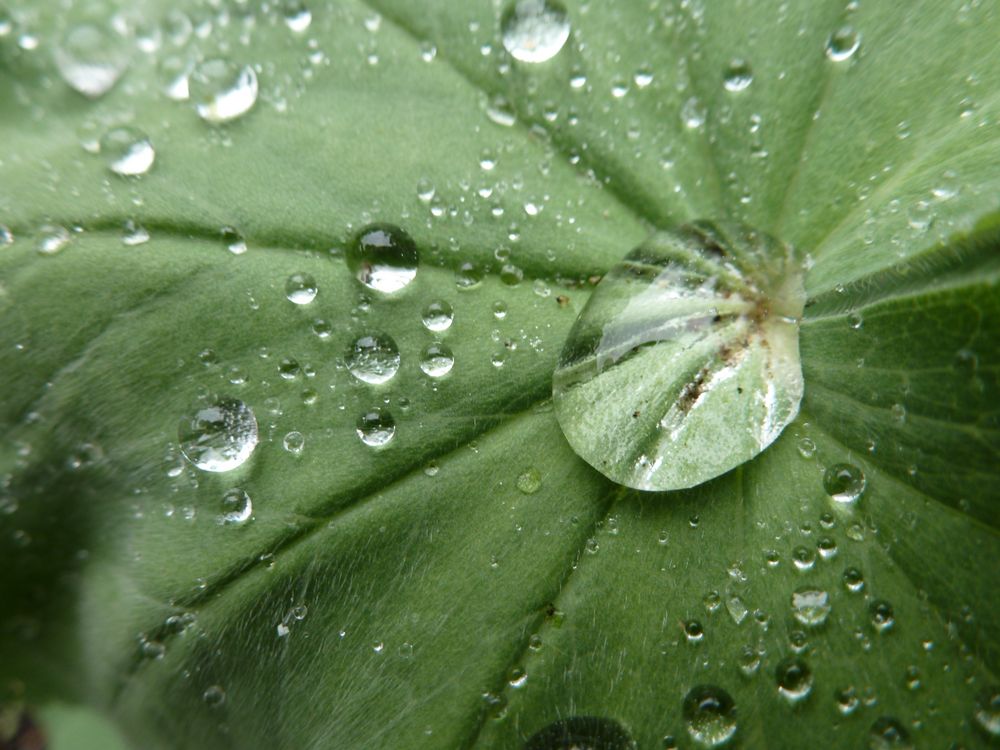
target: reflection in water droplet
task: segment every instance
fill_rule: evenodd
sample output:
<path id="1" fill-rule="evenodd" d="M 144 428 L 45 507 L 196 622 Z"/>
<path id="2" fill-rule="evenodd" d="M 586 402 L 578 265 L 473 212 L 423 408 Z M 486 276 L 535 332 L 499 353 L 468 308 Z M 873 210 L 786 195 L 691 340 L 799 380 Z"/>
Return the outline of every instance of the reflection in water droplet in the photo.
<path id="1" fill-rule="evenodd" d="M 356 427 L 357 435 L 364 444 L 371 447 L 381 447 L 387 445 L 394 437 L 396 430 L 396 424 L 390 413 L 380 408 L 375 408 L 359 416 Z"/>
<path id="2" fill-rule="evenodd" d="M 217 58 L 203 61 L 196 66 L 189 78 L 189 89 L 196 111 L 203 120 L 215 124 L 227 122 L 242 116 L 252 108 L 256 102 L 258 94 L 258 80 L 255 70 L 248 65 L 241 66 L 232 61 Z"/>
<path id="3" fill-rule="evenodd" d="M 225 525 L 241 525 L 250 520 L 253 510 L 251 498 L 243 489 L 235 488 L 229 490 L 223 495 L 222 504 L 224 512 L 218 516 L 218 523 Z"/>
<path id="4" fill-rule="evenodd" d="M 887 716 L 881 716 L 873 724 L 868 735 L 868 750 L 912 750 L 913 745 L 908 732 L 897 719 Z"/>
<path id="5" fill-rule="evenodd" d="M 805 588 L 798 590 L 792 594 L 792 613 L 796 620 L 805 625 L 812 626 L 822 625 L 826 621 L 831 609 L 828 592 L 817 589 Z"/>
<path id="6" fill-rule="evenodd" d="M 866 487 L 866 477 L 860 468 L 851 464 L 839 463 L 831 466 L 825 472 L 823 479 L 823 487 L 826 493 L 837 502 L 848 503 L 855 503 L 864 492 Z"/>
<path id="7" fill-rule="evenodd" d="M 386 334 L 369 334 L 360 336 L 352 342 L 345 356 L 345 362 L 350 372 L 361 381 L 375 385 L 385 383 L 394 377 L 400 365 L 400 355 L 394 340 Z"/>
<path id="8" fill-rule="evenodd" d="M 860 36 L 852 26 L 843 26 L 833 33 L 829 38 L 826 47 L 826 54 L 829 59 L 835 62 L 845 61 L 851 58 L 857 51 L 860 45 Z"/>
<path id="9" fill-rule="evenodd" d="M 423 312 L 422 317 L 423 325 L 429 330 L 435 332 L 441 332 L 446 330 L 451 326 L 454 316 L 453 310 L 451 305 L 444 301 L 433 301 L 427 305 Z"/>
<path id="10" fill-rule="evenodd" d="M 409 284 L 416 276 L 419 258 L 417 247 L 408 233 L 396 226 L 388 224 L 371 224 L 362 229 L 355 238 L 348 249 L 347 262 L 351 271 L 360 282 L 371 289 L 388 294 L 398 292 Z"/>
<path id="11" fill-rule="evenodd" d="M 627 731 L 616 721 L 607 718 L 588 716 L 575 716 L 556 721 L 546 726 L 530 737 L 525 745 L 523 750 L 634 750 L 634 743 Z"/>
<path id="12" fill-rule="evenodd" d="M 153 165 L 155 158 L 155 151 L 149 139 L 141 132 L 130 127 L 119 127 L 111 130 L 103 136 L 100 142 L 100 150 L 107 162 L 109 169 L 116 174 L 123 176 L 140 176 L 146 174 Z"/>
<path id="13" fill-rule="evenodd" d="M 750 66 L 745 60 L 739 59 L 733 59 L 727 66 L 724 76 L 724 85 L 727 91 L 732 92 L 738 92 L 743 91 L 749 87 L 753 81 L 753 74 Z"/>
<path id="14" fill-rule="evenodd" d="M 794 657 L 790 657 L 781 661 L 777 666 L 775 672 L 779 694 L 791 703 L 796 703 L 806 698 L 811 691 L 813 680 L 811 671 L 804 662 Z"/>
<path id="15" fill-rule="evenodd" d="M 704 747 L 718 747 L 728 742 L 737 731 L 737 714 L 735 704 L 731 696 L 725 691 L 718 687 L 710 685 L 699 685 L 689 691 L 683 701 L 682 712 L 686 728 L 692 739 Z"/>
<path id="16" fill-rule="evenodd" d="M 422 354 L 420 362 L 420 368 L 424 373 L 433 378 L 441 378 L 451 372 L 454 364 L 454 356 L 450 348 L 443 344 L 439 343 L 432 343 L 425 348 Z"/>
<path id="17" fill-rule="evenodd" d="M 91 98 L 98 98 L 111 89 L 128 67 L 131 49 L 130 40 L 111 29 L 97 24 L 85 23 L 70 28 L 57 46 L 54 57 L 59 73 L 69 85 L 80 93 Z"/>
<path id="18" fill-rule="evenodd" d="M 305 273 L 295 273 L 288 277 L 285 286 L 286 298 L 290 301 L 297 305 L 305 305 L 311 303 L 317 295 L 318 289 L 315 279 L 312 275 Z"/>
<path id="19" fill-rule="evenodd" d="M 183 418 L 178 426 L 178 438 L 182 454 L 199 469 L 210 472 L 225 472 L 237 468 L 249 458 L 258 442 L 258 427 L 253 411 L 240 400 L 223 397 Z"/>
<path id="20" fill-rule="evenodd" d="M 570 35 L 570 23 L 564 7 L 555 0 L 516 0 L 505 11 L 501 19 L 502 43 L 509 54 L 519 61 L 531 63 L 540 63 L 551 59 L 562 49 Z"/>

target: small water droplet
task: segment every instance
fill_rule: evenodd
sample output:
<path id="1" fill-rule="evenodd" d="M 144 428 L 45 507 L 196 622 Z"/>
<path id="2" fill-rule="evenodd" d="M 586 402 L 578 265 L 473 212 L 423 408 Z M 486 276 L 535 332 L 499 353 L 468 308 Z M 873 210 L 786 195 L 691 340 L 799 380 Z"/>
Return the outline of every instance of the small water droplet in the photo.
<path id="1" fill-rule="evenodd" d="M 482 281 L 484 277 L 484 273 L 481 268 L 474 263 L 466 261 L 460 264 L 455 273 L 455 282 L 459 289 L 464 290 L 472 289 L 478 286 Z"/>
<path id="2" fill-rule="evenodd" d="M 697 98 L 692 97 L 686 100 L 681 110 L 681 118 L 684 125 L 689 129 L 693 130 L 701 128 L 705 124 L 706 113 L 704 108 Z"/>
<path id="3" fill-rule="evenodd" d="M 211 472 L 226 472 L 241 466 L 250 456 L 258 442 L 258 427 L 253 411 L 239 399 L 224 397 L 182 418 L 178 428 L 178 439 L 182 453 L 191 463 L 201 470 Z"/>
<path id="4" fill-rule="evenodd" d="M 845 716 L 851 715 L 860 706 L 860 701 L 856 694 L 855 687 L 845 687 L 837 690 L 834 695 L 838 712 Z"/>
<path id="5" fill-rule="evenodd" d="M 392 379 L 398 370 L 400 363 L 400 355 L 394 339 L 384 334 L 369 334 L 360 336 L 353 341 L 345 355 L 345 362 L 352 375 L 364 382 L 376 385 L 384 383 Z"/>
<path id="6" fill-rule="evenodd" d="M 805 625 L 815 627 L 825 623 L 831 610 L 828 592 L 819 589 L 809 588 L 802 588 L 792 594 L 792 613 L 796 620 Z"/>
<path id="7" fill-rule="evenodd" d="M 222 705 L 225 702 L 226 694 L 222 686 L 214 685 L 207 688 L 203 693 L 202 699 L 208 706 L 215 707 Z"/>
<path id="8" fill-rule="evenodd" d="M 823 487 L 825 491 L 833 500 L 843 503 L 854 503 L 859 499 L 866 489 L 866 477 L 860 468 L 851 464 L 839 463 L 831 466 L 826 470 L 823 479 Z"/>
<path id="9" fill-rule="evenodd" d="M 56 47 L 54 59 L 61 76 L 73 89 L 90 98 L 99 98 L 112 88 L 129 66 L 131 47 L 130 40 L 108 27 L 94 23 L 83 23 L 69 29 Z"/>
<path id="10" fill-rule="evenodd" d="M 130 219 L 124 223 L 122 234 L 122 242 L 125 246 L 132 247 L 138 246 L 147 243 L 151 238 L 150 233 L 142 226 Z"/>
<path id="11" fill-rule="evenodd" d="M 250 520 L 253 510 L 252 501 L 248 493 L 240 488 L 232 488 L 225 493 L 222 499 L 223 513 L 218 516 L 218 523 L 225 525 L 241 525 Z"/>
<path id="12" fill-rule="evenodd" d="M 570 23 L 564 7 L 555 0 L 518 0 L 507 7 L 501 19 L 501 32 L 503 46 L 511 56 L 520 61 L 531 63 L 540 63 L 551 59 L 562 49 L 570 35 Z"/>
<path id="13" fill-rule="evenodd" d="M 309 27 L 312 21 L 312 15 L 308 7 L 300 0 L 282 0 L 281 5 L 282 16 L 287 27 L 293 32 L 297 34 L 304 33 Z"/>
<path id="14" fill-rule="evenodd" d="M 359 416 L 356 427 L 356 432 L 361 441 L 367 446 L 379 448 L 388 444 L 393 438 L 396 432 L 396 424 L 390 413 L 380 408 L 374 408 Z"/>
<path id="15" fill-rule="evenodd" d="M 454 316 L 453 310 L 451 305 L 444 301 L 433 301 L 426 306 L 422 315 L 422 321 L 424 326 L 429 330 L 435 332 L 442 332 L 446 330 L 451 326 Z"/>
<path id="16" fill-rule="evenodd" d="M 1000 737 L 1000 688 L 993 687 L 982 690 L 976 697 L 974 705 L 973 716 L 976 726 L 990 737 L 995 739 Z"/>
<path id="17" fill-rule="evenodd" d="M 868 750 L 912 750 L 913 745 L 908 732 L 905 728 L 897 719 L 887 716 L 881 716 L 873 724 L 868 735 Z"/>
<path id="18" fill-rule="evenodd" d="M 36 248 L 40 254 L 47 255 L 53 255 L 61 251 L 68 245 L 71 240 L 71 234 L 66 228 L 58 225 L 46 225 L 41 228 Z"/>
<path id="19" fill-rule="evenodd" d="M 388 294 L 398 292 L 408 285 L 416 277 L 419 255 L 416 245 L 408 233 L 396 226 L 388 224 L 373 224 L 365 227 L 357 235 L 349 247 L 347 260 L 350 270 L 361 283 L 373 290 Z"/>
<path id="20" fill-rule="evenodd" d="M 805 437 L 798 442 L 798 451 L 803 458 L 810 459 L 815 455 L 816 449 L 816 444 L 811 438 Z"/>
<path id="21" fill-rule="evenodd" d="M 860 45 L 860 36 L 852 26 L 846 25 L 840 28 L 831 34 L 826 45 L 826 54 L 829 59 L 835 62 L 841 62 L 850 59 L 857 51 Z"/>
<path id="22" fill-rule="evenodd" d="M 295 431 L 290 431 L 283 437 L 283 446 L 285 450 L 294 455 L 301 455 L 304 449 L 305 439 L 301 432 Z"/>
<path id="23" fill-rule="evenodd" d="M 877 600 L 871 604 L 869 609 L 872 625 L 876 631 L 881 633 L 890 630 L 895 624 L 894 610 L 891 604 L 883 600 Z"/>
<path id="24" fill-rule="evenodd" d="M 796 703 L 806 698 L 810 693 L 813 683 L 812 673 L 806 664 L 798 658 L 789 657 L 782 660 L 777 666 L 775 672 L 779 694 L 791 703 Z"/>
<path id="25" fill-rule="evenodd" d="M 696 620 L 689 620 L 684 623 L 684 633 L 686 638 L 689 643 L 700 643 L 704 638 L 704 629 L 700 622 Z"/>
<path id="26" fill-rule="evenodd" d="M 454 364 L 454 355 L 449 347 L 441 343 L 432 343 L 423 350 L 420 362 L 420 368 L 424 373 L 433 378 L 441 378 L 451 372 Z"/>
<path id="27" fill-rule="evenodd" d="M 251 66 L 238 64 L 230 60 L 215 58 L 198 63 L 189 77 L 190 94 L 197 112 L 202 119 L 213 124 L 220 124 L 236 119 L 248 112 L 256 102 L 258 94 L 258 83 L 257 74 Z"/>
<path id="28" fill-rule="evenodd" d="M 750 86 L 753 81 L 753 73 L 749 63 L 742 59 L 737 58 L 730 61 L 725 71 L 724 78 L 724 85 L 727 91 L 732 92 L 740 92 L 745 90 Z"/>
<path id="29" fill-rule="evenodd" d="M 687 731 L 693 740 L 703 747 L 713 748 L 722 746 L 732 738 L 737 730 L 737 715 L 735 703 L 730 695 L 724 689 L 711 685 L 700 685 L 691 689 L 685 697 L 682 706 L 682 713 Z"/>
<path id="30" fill-rule="evenodd" d="M 285 286 L 286 298 L 290 301 L 297 305 L 305 305 L 311 303 L 316 297 L 318 290 L 316 282 L 313 276 L 307 273 L 295 273 L 288 277 Z"/>
<path id="31" fill-rule="evenodd" d="M 0 224 L 0 247 L 6 247 L 12 244 L 14 240 L 14 236 L 10 229 L 7 226 Z"/>
<path id="32" fill-rule="evenodd" d="M 105 157 L 109 169 L 116 174 L 128 177 L 145 175 L 151 168 L 156 156 L 153 145 L 145 134 L 131 127 L 118 127 L 107 132 L 100 141 L 100 152 Z"/>
<path id="33" fill-rule="evenodd" d="M 792 552 L 792 559 L 795 566 L 798 570 L 803 571 L 811 570 L 815 564 L 816 554 L 810 549 L 801 545 L 794 548 Z"/>

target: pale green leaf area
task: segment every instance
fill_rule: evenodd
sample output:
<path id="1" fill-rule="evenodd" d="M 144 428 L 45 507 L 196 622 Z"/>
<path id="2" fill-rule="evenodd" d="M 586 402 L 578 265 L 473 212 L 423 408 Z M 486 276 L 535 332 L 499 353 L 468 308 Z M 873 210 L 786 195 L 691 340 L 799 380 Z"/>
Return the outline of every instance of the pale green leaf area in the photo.
<path id="1" fill-rule="evenodd" d="M 0 253 L 0 700 L 85 704 L 112 722 L 135 749 L 520 748 L 553 722 L 581 716 L 639 748 L 701 747 L 714 736 L 738 748 L 992 747 L 1000 734 L 997 491 L 1000 467 L 1000 95 L 1000 8 L 990 1 L 566 2 L 570 39 L 548 62 L 523 63 L 504 51 L 499 26 L 504 7 L 484 0 L 307 0 L 311 23 L 285 22 L 295 2 L 7 2 L 0 19 L 0 222 L 14 238 Z M 807 263 L 799 343 L 804 389 L 799 415 L 757 458 L 690 490 L 659 493 L 625 490 L 578 458 L 561 432 L 550 399 L 558 356 L 596 281 L 651 234 L 699 219 L 742 222 L 794 246 Z M 213 396 L 239 399 L 255 412 L 260 440 L 248 462 L 228 473 L 200 472 L 178 450 L 178 422 Z M 87 16 L 106 24 L 117 7 L 137 47 L 116 86 L 92 100 L 69 88 L 53 61 L 61 40 Z M 217 57 L 253 66 L 260 88 L 253 108 L 225 125 L 211 125 L 163 92 L 169 70 Z M 351 237 L 374 220 L 403 227 L 421 253 L 415 281 L 393 296 L 362 287 L 344 262 Z M 344 361 L 357 335 L 390 335 L 402 357 L 398 373 L 383 386 L 362 383 Z M 147 175 L 122 178 L 92 145 L 121 124 L 148 136 L 157 155 Z M 357 419 L 377 406 L 394 417 L 396 436 L 379 450 L 358 440 Z M 699 685 L 731 698 L 732 712 L 684 714 L 685 698 Z M 438 341 L 455 354 L 452 372 L 435 380 L 419 368 L 424 348 Z M 252 518 L 243 524 L 220 524 L 230 488 L 252 498 Z M 311 273 L 319 293 L 307 306 L 286 300 L 286 279 Z M 421 323 L 428 304 L 450 304 L 455 322 L 437 333 Z M 59 712 L 46 710 L 56 750 L 74 748 Z M 147 243 L 125 245 L 127 222 L 150 233 Z M 553 729 L 528 746 L 564 747 Z M 750 85 L 727 80 L 749 67 Z"/>

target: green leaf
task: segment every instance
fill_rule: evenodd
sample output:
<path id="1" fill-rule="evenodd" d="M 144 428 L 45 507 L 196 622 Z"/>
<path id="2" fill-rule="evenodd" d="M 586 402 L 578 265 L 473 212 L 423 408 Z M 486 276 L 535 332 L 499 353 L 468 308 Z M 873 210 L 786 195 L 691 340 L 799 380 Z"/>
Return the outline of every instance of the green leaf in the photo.
<path id="1" fill-rule="evenodd" d="M 998 735 L 997 485 L 1000 450 L 1000 226 L 998 10 L 993 3 L 693 2 L 565 3 L 571 35 L 551 60 L 524 63 L 504 50 L 501 5 L 453 0 L 310 1 L 307 29 L 295 3 L 103 2 L 84 8 L 11 0 L 10 30 L 0 21 L 0 217 L 14 241 L 0 240 L 0 560 L 0 684 L 12 703 L 84 702 L 112 719 L 135 748 L 559 747 L 567 738 L 641 748 L 726 742 L 739 747 L 990 746 Z M 804 389 L 798 415 L 759 456 L 693 489 L 652 494 L 624 489 L 578 458 L 559 427 L 550 394 L 560 352 L 595 283 L 650 235 L 701 219 L 744 224 L 792 246 L 807 260 L 799 348 Z M 223 398 L 253 410 L 259 441 L 244 462 L 228 472 L 203 472 L 183 456 L 177 424 Z M 414 280 L 390 295 L 362 284 L 349 248 L 369 223 L 392 224 L 411 235 L 420 259 Z M 246 111 L 218 126 L 163 91 L 189 63 L 221 59 L 190 92 L 203 104 L 212 69 L 237 83 L 235 112 L 255 76 L 258 97 Z M 355 378 L 348 362 L 361 337 L 391 337 L 401 358 L 397 374 L 379 386 Z M 66 83 L 66 48 L 123 69 L 108 92 L 88 99 Z M 359 418 L 393 419 L 395 435 L 378 450 L 358 439 Z M 433 378 L 419 366 L 435 343 L 453 352 L 452 371 Z M 148 171 L 121 167 L 131 142 L 156 152 Z M 286 292 L 309 275 L 316 299 L 299 305 Z M 243 505 L 249 496 L 252 518 L 219 523 Z M 625 394 L 609 394 L 607 406 L 628 408 Z"/>

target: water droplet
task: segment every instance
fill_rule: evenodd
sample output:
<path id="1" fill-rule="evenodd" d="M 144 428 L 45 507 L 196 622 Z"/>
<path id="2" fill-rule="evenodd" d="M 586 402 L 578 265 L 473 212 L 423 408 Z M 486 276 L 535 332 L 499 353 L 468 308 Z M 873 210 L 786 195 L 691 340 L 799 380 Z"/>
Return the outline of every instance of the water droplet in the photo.
<path id="1" fill-rule="evenodd" d="M 234 255 L 241 255 L 247 252 L 248 247 L 245 240 L 239 231 L 233 227 L 222 227 L 220 234 L 224 243 L 226 243 L 228 251 Z"/>
<path id="2" fill-rule="evenodd" d="M 475 264 L 471 262 L 462 262 L 455 273 L 455 281 L 459 289 L 464 290 L 473 289 L 481 283 L 484 277 L 484 272 Z"/>
<path id="3" fill-rule="evenodd" d="M 564 46 L 570 35 L 570 23 L 564 7 L 555 0 L 518 0 L 506 8 L 501 20 L 501 32 L 503 45 L 509 54 L 519 61 L 531 63 L 541 63 L 553 58 Z"/>
<path id="4" fill-rule="evenodd" d="M 14 236 L 10 229 L 7 226 L 0 224 L 0 247 L 6 247 L 12 244 L 14 240 Z"/>
<path id="5" fill-rule="evenodd" d="M 129 39 L 119 34 L 112 29 L 98 24 L 85 23 L 70 28 L 57 46 L 54 57 L 57 68 L 65 81 L 78 92 L 90 98 L 99 98 L 111 89 L 129 66 L 131 46 Z"/>
<path id="6" fill-rule="evenodd" d="M 739 595 L 733 594 L 727 597 L 725 601 L 727 610 L 736 625 L 740 625 L 746 617 L 749 611 L 747 606 Z"/>
<path id="7" fill-rule="evenodd" d="M 828 40 L 826 46 L 826 54 L 829 59 L 835 62 L 845 61 L 852 57 L 857 51 L 860 45 L 860 36 L 852 26 L 846 25 L 840 28 L 831 35 Z"/>
<path id="8" fill-rule="evenodd" d="M 364 382 L 376 385 L 387 382 L 395 376 L 400 364 L 400 355 L 394 339 L 385 334 L 369 334 L 358 337 L 350 346 L 345 357 L 345 362 L 352 375 Z"/>
<path id="9" fill-rule="evenodd" d="M 546 726 L 530 737 L 525 745 L 523 750 L 634 750 L 634 743 L 631 737 L 619 723 L 611 719 L 591 716 L 575 716 L 556 721 Z"/>
<path id="10" fill-rule="evenodd" d="M 684 623 L 684 633 L 688 642 L 693 643 L 701 642 L 704 638 L 704 629 L 700 622 L 696 620 L 689 620 Z"/>
<path id="11" fill-rule="evenodd" d="M 540 489 L 542 482 L 542 477 L 541 473 L 537 468 L 531 467 L 519 475 L 516 481 L 516 486 L 519 491 L 526 495 L 530 495 L 535 493 Z"/>
<path id="12" fill-rule="evenodd" d="M 792 613 L 796 620 L 805 625 L 816 627 L 825 623 L 831 610 L 828 592 L 822 590 L 810 588 L 798 589 L 792 596 Z"/>
<path id="13" fill-rule="evenodd" d="M 424 203 L 430 203 L 435 196 L 436 190 L 430 179 L 426 177 L 422 177 L 417 181 L 416 191 L 419 200 Z"/>
<path id="14" fill-rule="evenodd" d="M 285 450 L 294 455 L 301 455 L 304 449 L 305 439 L 301 432 L 295 431 L 290 431 L 283 437 L 283 446 Z"/>
<path id="15" fill-rule="evenodd" d="M 792 552 L 792 557 L 793 563 L 798 570 L 803 571 L 811 570 L 815 564 L 816 554 L 810 549 L 801 545 L 794 548 Z"/>
<path id="16" fill-rule="evenodd" d="M 247 461 L 258 442 L 258 426 L 253 412 L 244 402 L 232 398 L 224 397 L 182 418 L 178 428 L 178 438 L 182 454 L 199 469 L 210 472 L 226 472 L 238 467 Z"/>
<path id="17" fill-rule="evenodd" d="M 225 525 L 241 525 L 250 520 L 253 511 L 252 500 L 247 492 L 239 488 L 232 488 L 225 493 L 222 499 L 223 513 L 218 516 L 218 523 Z"/>
<path id="18" fill-rule="evenodd" d="M 312 15 L 308 7 L 300 0 L 283 0 L 281 3 L 282 15 L 286 26 L 293 32 L 299 34 L 304 33 L 309 27 L 312 21 Z"/>
<path id="19" fill-rule="evenodd" d="M 388 294 L 398 292 L 412 282 L 416 275 L 419 258 L 417 247 L 409 234 L 400 228 L 389 224 L 371 224 L 360 231 L 349 247 L 347 260 L 350 270 L 361 283 L 374 290 Z"/>
<path id="20" fill-rule="evenodd" d="M 837 690 L 834 695 L 838 712 L 845 716 L 851 715 L 860 706 L 860 701 L 856 694 L 855 687 L 848 687 Z"/>
<path id="21" fill-rule="evenodd" d="M 442 332 L 446 330 L 451 326 L 454 316 L 453 310 L 451 305 L 444 301 L 433 301 L 427 305 L 422 314 L 422 321 L 424 326 L 429 330 L 435 332 Z"/>
<path id="22" fill-rule="evenodd" d="M 704 125 L 706 117 L 706 113 L 704 108 L 696 97 L 690 97 L 683 105 L 681 111 L 681 118 L 684 125 L 689 129 L 699 129 Z"/>
<path id="23" fill-rule="evenodd" d="M 720 747 L 731 739 L 737 730 L 737 714 L 735 704 L 732 698 L 724 689 L 710 685 L 700 685 L 691 689 L 685 697 L 682 706 L 682 713 L 687 731 L 694 741 L 704 747 Z"/>
<path id="24" fill-rule="evenodd" d="M 876 631 L 881 633 L 887 631 L 893 627 L 895 623 L 894 612 L 892 605 L 884 600 L 877 600 L 870 605 L 870 615 L 872 625 Z"/>
<path id="25" fill-rule="evenodd" d="M 843 503 L 854 503 L 861 497 L 866 487 L 866 477 L 860 468 L 851 464 L 839 463 L 831 466 L 825 472 L 823 479 L 823 487 L 825 491 L 833 500 Z"/>
<path id="26" fill-rule="evenodd" d="M 122 237 L 122 241 L 125 246 L 132 247 L 141 245 L 147 243 L 151 238 L 150 233 L 142 226 L 131 220 L 126 220 L 123 227 Z"/>
<path id="27" fill-rule="evenodd" d="M 426 347 L 423 351 L 420 362 L 420 368 L 424 373 L 433 378 L 440 378 L 445 376 L 452 370 L 454 363 L 454 355 L 449 347 L 441 343 L 432 343 Z"/>
<path id="28" fill-rule="evenodd" d="M 116 174 L 127 177 L 144 175 L 149 171 L 155 160 L 155 151 L 151 142 L 142 132 L 130 127 L 119 127 L 111 130 L 103 136 L 100 142 L 100 152 L 106 158 L 109 169 Z"/>
<path id="29" fill-rule="evenodd" d="M 868 735 L 868 750 L 912 750 L 913 746 L 908 732 L 897 719 L 887 716 L 881 716 L 873 724 Z"/>
<path id="30" fill-rule="evenodd" d="M 225 702 L 226 694 L 223 688 L 217 685 L 214 685 L 207 688 L 204 692 L 202 697 L 204 702 L 209 706 L 214 707 L 220 706 Z"/>
<path id="31" fill-rule="evenodd" d="M 816 449 L 816 445 L 814 441 L 808 437 L 804 437 L 799 441 L 798 448 L 799 453 L 803 458 L 810 459 L 815 455 Z"/>
<path id="32" fill-rule="evenodd" d="M 791 247 L 743 225 L 700 222 L 668 232 L 655 233 L 602 278 L 567 337 L 554 378 L 554 404 L 561 428 L 575 451 L 594 467 L 619 484 L 642 490 L 680 489 L 700 484 L 754 457 L 772 443 L 798 412 L 803 386 L 798 350 L 798 320 L 804 305 L 801 268 Z M 734 403 L 739 405 L 737 421 L 732 420 Z M 614 384 L 628 381 L 629 389 L 616 388 Z"/>
<path id="33" fill-rule="evenodd" d="M 778 689 L 781 696 L 792 703 L 796 703 L 806 698 L 810 693 L 813 683 L 812 673 L 804 662 L 794 657 L 789 657 L 778 663 L 775 672 Z"/>
<path id="34" fill-rule="evenodd" d="M 992 738 L 1000 738 L 1000 688 L 993 687 L 983 690 L 975 699 L 973 715 L 976 726 Z"/>
<path id="35" fill-rule="evenodd" d="M 213 124 L 225 123 L 246 114 L 255 105 L 258 95 L 258 81 L 256 72 L 248 65 L 241 66 L 230 60 L 216 58 L 203 61 L 195 67 L 189 78 L 190 94 L 197 112 L 202 119 Z"/>
<path id="36" fill-rule="evenodd" d="M 743 91 L 749 87 L 753 81 L 753 75 L 751 67 L 745 60 L 739 59 L 733 59 L 727 66 L 724 76 L 724 85 L 727 91 L 732 92 L 739 92 Z"/>
<path id="37" fill-rule="evenodd" d="M 37 248 L 38 252 L 44 255 L 53 255 L 59 252 L 67 246 L 71 239 L 70 232 L 64 227 L 57 225 L 45 225 L 40 229 L 40 233 L 37 244 Z"/>
<path id="38" fill-rule="evenodd" d="M 387 445 L 394 437 L 396 430 L 396 424 L 390 413 L 380 408 L 374 408 L 360 416 L 357 421 L 356 430 L 358 436 L 365 445 L 378 448 Z"/>
<path id="39" fill-rule="evenodd" d="M 290 301 L 297 305 L 305 305 L 311 303 L 316 297 L 318 290 L 316 282 L 313 276 L 307 273 L 295 273 L 288 277 L 285 286 L 286 298 Z"/>

